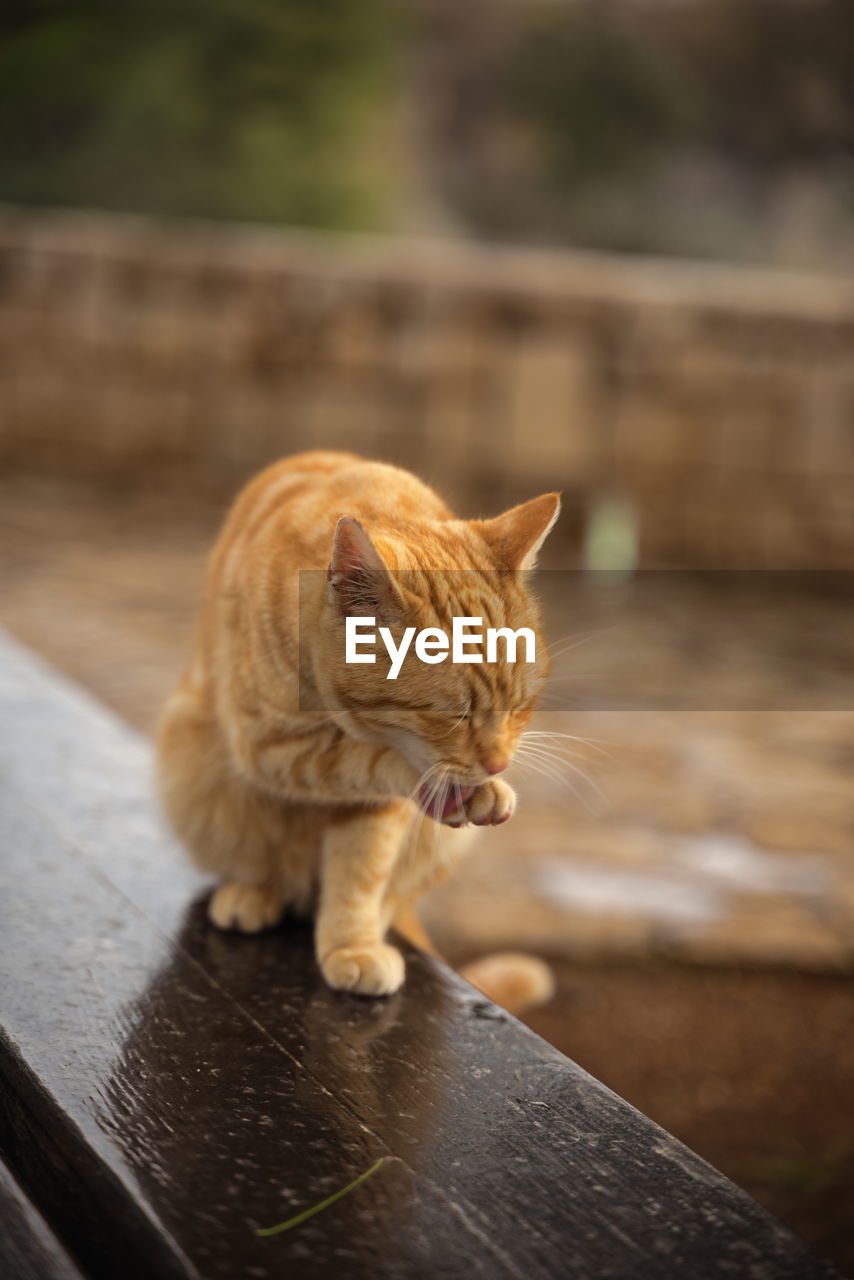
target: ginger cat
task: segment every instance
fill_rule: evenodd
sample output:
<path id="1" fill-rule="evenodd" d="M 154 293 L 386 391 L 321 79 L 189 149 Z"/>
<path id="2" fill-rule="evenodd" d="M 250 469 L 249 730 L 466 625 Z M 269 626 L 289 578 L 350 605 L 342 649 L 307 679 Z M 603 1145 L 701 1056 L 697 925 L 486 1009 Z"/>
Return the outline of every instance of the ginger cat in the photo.
<path id="1" fill-rule="evenodd" d="M 276 924 L 287 910 L 315 913 L 315 952 L 325 980 L 333 988 L 376 997 L 395 992 L 404 981 L 404 957 L 384 938 L 392 923 L 416 943 L 429 946 L 412 908 L 417 897 L 448 872 L 465 846 L 470 827 L 501 823 L 511 817 L 517 799 L 501 775 L 514 753 L 547 671 L 537 605 L 518 570 L 530 568 L 559 511 L 559 496 L 546 494 L 490 520 L 459 521 L 431 489 L 402 469 L 341 453 L 311 452 L 269 466 L 238 495 L 212 554 L 194 652 L 189 668 L 165 707 L 158 733 L 158 782 L 168 818 L 197 865 L 221 878 L 208 907 L 214 925 L 251 933 Z M 536 661 L 485 660 L 479 664 L 422 661 L 410 651 L 394 681 L 381 643 L 374 663 L 345 663 L 345 619 L 372 616 L 399 641 L 405 626 L 436 627 L 450 635 L 453 617 L 482 618 L 484 627 L 532 628 L 538 639 Z M 549 997 L 552 979 L 546 966 L 530 957 L 487 957 L 464 974 L 494 999 L 515 1011 Z"/>

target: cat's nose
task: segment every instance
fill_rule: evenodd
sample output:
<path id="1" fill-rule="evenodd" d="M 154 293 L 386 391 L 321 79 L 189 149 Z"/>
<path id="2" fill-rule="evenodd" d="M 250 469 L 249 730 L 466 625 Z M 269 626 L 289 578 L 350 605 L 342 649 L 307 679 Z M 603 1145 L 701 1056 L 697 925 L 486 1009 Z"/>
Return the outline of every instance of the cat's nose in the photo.
<path id="1" fill-rule="evenodd" d="M 489 775 L 496 775 L 506 770 L 509 764 L 509 757 L 505 755 L 495 755 L 484 760 L 483 765 Z"/>

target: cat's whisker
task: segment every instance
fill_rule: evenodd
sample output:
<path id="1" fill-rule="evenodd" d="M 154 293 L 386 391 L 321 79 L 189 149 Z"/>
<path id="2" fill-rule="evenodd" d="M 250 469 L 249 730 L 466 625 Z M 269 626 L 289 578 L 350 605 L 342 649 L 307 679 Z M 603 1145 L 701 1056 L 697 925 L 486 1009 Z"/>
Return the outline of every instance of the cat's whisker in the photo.
<path id="1" fill-rule="evenodd" d="M 549 762 L 524 755 L 517 754 L 517 761 L 522 768 L 530 770 L 544 778 L 547 783 L 569 791 L 574 798 L 579 803 L 590 813 L 594 813 L 598 810 L 591 798 L 560 771 L 555 772 Z M 593 784 L 590 779 L 585 779 L 590 785 L 596 798 L 602 803 L 606 800 L 600 789 Z"/>
<path id="2" fill-rule="evenodd" d="M 447 769 L 443 766 L 437 772 L 426 797 L 425 811 L 432 809 L 440 812 L 447 789 Z"/>
<path id="3" fill-rule="evenodd" d="M 527 759 L 522 759 L 518 761 L 521 768 L 526 769 L 542 777 L 550 787 L 558 786 L 568 790 L 579 803 L 585 804 L 584 800 L 568 780 L 548 772 L 537 762 Z"/>
<path id="4" fill-rule="evenodd" d="M 427 815 L 425 810 L 419 807 L 416 812 L 409 835 L 409 845 L 410 851 L 414 851 L 417 847 L 420 837 Z"/>
<path id="5" fill-rule="evenodd" d="M 587 759 L 584 753 L 573 749 L 563 742 L 551 742 L 547 740 L 540 739 L 538 740 L 529 740 L 521 745 L 528 749 L 534 749 L 549 756 L 559 762 L 568 761 L 575 759 Z"/>
<path id="6" fill-rule="evenodd" d="M 528 744 L 522 749 L 524 753 L 545 763 L 548 762 L 562 777 L 562 771 L 567 770 L 583 780 L 593 791 L 599 791 L 598 786 L 586 771 L 565 758 L 554 754 L 545 748 Z"/>
<path id="7" fill-rule="evenodd" d="M 441 784 L 434 804 L 434 808 L 437 815 L 441 815 L 446 801 L 449 787 L 449 782 L 447 772 L 442 775 Z M 440 838 L 441 816 L 433 817 L 433 823 L 431 845 L 431 854 L 435 858 Z"/>
<path id="8" fill-rule="evenodd" d="M 417 849 L 428 816 L 426 810 L 419 808 L 410 836 L 409 848 L 412 853 Z"/>
<path id="9" fill-rule="evenodd" d="M 445 767 L 440 761 L 425 772 L 412 795 L 423 787 L 425 788 L 424 807 L 425 812 L 432 802 L 441 784 L 444 774 Z"/>
<path id="10" fill-rule="evenodd" d="M 604 794 L 601 788 L 587 772 L 567 759 L 553 755 L 545 747 L 537 747 L 530 744 L 520 750 L 529 753 L 544 763 L 548 761 L 556 770 L 568 769 L 585 783 L 598 798 L 604 800 Z"/>
<path id="11" fill-rule="evenodd" d="M 570 784 L 568 780 L 562 779 L 563 786 L 559 790 L 555 798 L 556 802 L 568 808 L 572 807 L 562 793 L 568 790 L 574 803 L 582 806 L 588 813 L 594 814 L 600 811 L 593 801 Z M 555 785 L 553 778 L 548 774 L 543 772 L 535 762 L 529 761 L 520 762 L 523 768 L 541 776 L 551 788 Z"/>
<path id="12" fill-rule="evenodd" d="M 558 646 L 563 646 L 569 643 L 581 643 L 595 633 L 588 631 L 573 631 L 547 642 L 547 646 L 550 652 Z"/>
<path id="13" fill-rule="evenodd" d="M 573 752 L 561 745 L 555 748 L 551 748 L 547 744 L 537 743 L 527 743 L 522 749 L 530 751 L 534 750 L 538 753 L 550 759 L 559 767 L 566 768 L 573 771 L 580 767 L 574 763 L 577 759 L 585 763 L 589 758 L 580 752 Z"/>
<path id="14" fill-rule="evenodd" d="M 413 800 L 421 787 L 425 785 L 432 774 L 444 767 L 442 762 L 437 762 L 427 768 L 419 777 L 407 798 Z"/>
<path id="15" fill-rule="evenodd" d="M 523 738 L 536 737 L 563 738 L 585 744 L 598 744 L 603 743 L 607 745 L 614 745 L 612 741 L 598 738 L 594 738 L 584 735 L 570 734 L 562 731 L 535 729 L 533 730 L 525 730 L 522 736 Z"/>
<path id="16" fill-rule="evenodd" d="M 550 782 L 555 780 L 552 775 L 545 772 L 538 763 L 526 757 L 518 756 L 514 762 L 522 769 L 527 769 L 540 775 Z"/>
<path id="17" fill-rule="evenodd" d="M 568 742 L 559 739 L 553 740 L 547 737 L 542 738 L 528 739 L 525 744 L 549 751 L 555 754 L 563 753 L 572 758 L 580 757 L 585 759 L 585 752 L 576 747 L 571 746 Z M 582 743 L 581 746 L 587 745 Z"/>
<path id="18" fill-rule="evenodd" d="M 447 733 L 440 736 L 444 738 L 448 737 L 456 730 L 465 718 L 467 712 L 465 709 L 459 717 L 447 732 Z"/>
<path id="19" fill-rule="evenodd" d="M 436 806 L 437 813 L 441 815 L 445 806 L 452 782 L 450 767 L 446 769 L 442 776 L 442 785 Z M 434 826 L 431 852 L 435 860 L 441 835 L 441 817 L 434 819 Z"/>
<path id="20" fill-rule="evenodd" d="M 613 742 L 555 731 L 539 730 L 524 731 L 520 738 L 525 741 L 549 743 L 559 748 L 562 744 L 562 740 L 571 741 L 590 748 L 599 754 L 609 759 L 613 758 L 609 752 L 604 749 L 604 745 L 615 746 Z"/>
<path id="21" fill-rule="evenodd" d="M 409 845 L 411 849 L 416 848 L 422 827 L 427 816 L 427 809 L 431 804 L 441 781 L 445 767 L 443 762 L 436 762 L 421 774 L 408 798 L 414 800 L 418 792 L 423 787 L 427 788 L 423 804 L 419 801 L 416 805 L 408 832 Z"/>
<path id="22" fill-rule="evenodd" d="M 560 640 L 548 645 L 548 656 L 553 661 L 576 649 L 617 629 L 616 625 L 584 633 L 578 633 L 573 636 L 563 637 L 570 642 L 565 644 Z M 563 645 L 559 648 L 555 648 L 555 645 Z"/>
<path id="23" fill-rule="evenodd" d="M 552 761 L 529 752 L 521 753 L 517 753 L 517 760 L 530 763 L 535 762 L 540 768 L 541 772 L 550 777 L 555 781 L 561 784 L 571 785 L 569 781 L 563 774 L 556 763 Z"/>

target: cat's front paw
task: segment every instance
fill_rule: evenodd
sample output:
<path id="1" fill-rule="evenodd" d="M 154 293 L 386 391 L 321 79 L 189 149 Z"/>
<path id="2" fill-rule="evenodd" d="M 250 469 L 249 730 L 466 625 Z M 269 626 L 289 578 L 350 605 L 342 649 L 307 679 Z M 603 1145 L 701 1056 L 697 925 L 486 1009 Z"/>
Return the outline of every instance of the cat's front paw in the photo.
<path id="1" fill-rule="evenodd" d="M 386 943 L 373 946 L 353 947 L 343 947 L 332 950 L 321 961 L 321 970 L 326 981 L 333 989 L 369 996 L 391 995 L 404 983 L 405 963 L 400 951 Z"/>
<path id="2" fill-rule="evenodd" d="M 246 933 L 255 933 L 278 924 L 284 912 L 284 905 L 281 898 L 267 890 L 255 886 L 231 882 L 219 886 L 212 895 L 208 908 L 209 919 L 219 928 L 225 930 L 235 930 Z"/>
<path id="3" fill-rule="evenodd" d="M 480 826 L 501 824 L 511 818 L 516 806 L 516 795 L 512 788 L 501 779 L 492 779 L 476 788 L 453 817 L 450 825 L 462 825 L 466 822 Z"/>

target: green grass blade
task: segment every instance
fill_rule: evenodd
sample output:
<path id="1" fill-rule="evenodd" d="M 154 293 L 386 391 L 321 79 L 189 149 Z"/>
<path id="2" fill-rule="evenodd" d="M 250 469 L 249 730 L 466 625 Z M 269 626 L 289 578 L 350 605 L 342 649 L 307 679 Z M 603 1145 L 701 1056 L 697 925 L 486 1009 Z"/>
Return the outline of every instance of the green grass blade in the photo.
<path id="1" fill-rule="evenodd" d="M 380 1169 L 388 1157 L 381 1157 L 368 1169 L 347 1185 L 312 1207 L 275 1226 L 262 1229 L 256 1229 L 255 1234 L 264 1237 L 274 1236 L 295 1227 L 331 1205 L 354 1190 Z"/>

